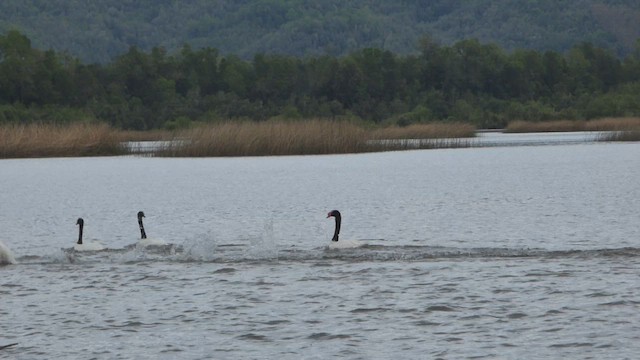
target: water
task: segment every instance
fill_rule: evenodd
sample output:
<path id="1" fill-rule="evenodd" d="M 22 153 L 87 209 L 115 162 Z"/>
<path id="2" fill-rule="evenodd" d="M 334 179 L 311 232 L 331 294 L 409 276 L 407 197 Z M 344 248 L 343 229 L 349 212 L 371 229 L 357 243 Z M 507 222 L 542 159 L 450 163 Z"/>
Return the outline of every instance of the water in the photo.
<path id="1" fill-rule="evenodd" d="M 14 253 L 20 264 L 0 267 L 0 345 L 17 342 L 16 346 L 0 351 L 0 356 L 16 359 L 271 359 L 506 358 L 635 359 L 640 348 L 640 245 L 640 185 L 640 143 L 567 145 L 412 151 L 370 154 L 296 157 L 173 159 L 134 157 L 0 160 L 0 238 Z M 325 214 L 339 208 L 343 217 L 341 239 L 360 239 L 368 245 L 357 249 L 327 250 L 334 224 Z M 77 238 L 76 218 L 85 218 L 84 238 L 99 240 L 112 250 L 89 254 L 68 252 Z M 139 237 L 136 213 L 143 209 L 147 235 L 175 245 L 159 249 L 125 248 Z"/>

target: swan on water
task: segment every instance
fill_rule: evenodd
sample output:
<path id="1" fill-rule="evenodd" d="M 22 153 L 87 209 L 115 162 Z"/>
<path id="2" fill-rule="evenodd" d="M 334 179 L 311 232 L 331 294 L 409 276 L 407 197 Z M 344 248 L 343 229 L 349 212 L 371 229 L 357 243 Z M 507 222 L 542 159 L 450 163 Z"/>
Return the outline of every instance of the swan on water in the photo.
<path id="1" fill-rule="evenodd" d="M 357 248 L 365 244 L 357 240 L 343 240 L 339 241 L 339 236 L 341 225 L 341 213 L 337 210 L 333 210 L 328 213 L 327 218 L 331 217 L 335 217 L 335 227 L 334 234 L 332 240 L 329 246 L 330 249 L 351 248 Z"/>
<path id="2" fill-rule="evenodd" d="M 7 246 L 1 241 L 0 242 L 0 265 L 16 264 L 15 258 L 13 254 Z"/>
<path id="3" fill-rule="evenodd" d="M 79 235 L 77 243 L 74 246 L 74 250 L 79 251 L 98 251 L 106 249 L 101 243 L 93 241 L 88 242 L 86 241 L 83 242 L 83 232 L 84 222 L 83 218 L 78 218 L 76 223 L 79 227 Z"/>
<path id="4" fill-rule="evenodd" d="M 138 246 L 155 246 L 166 245 L 165 241 L 158 239 L 152 239 L 147 237 L 144 227 L 143 220 L 142 220 L 145 216 L 144 211 L 139 211 L 137 214 L 138 223 L 141 235 L 140 240 L 135 244 Z"/>

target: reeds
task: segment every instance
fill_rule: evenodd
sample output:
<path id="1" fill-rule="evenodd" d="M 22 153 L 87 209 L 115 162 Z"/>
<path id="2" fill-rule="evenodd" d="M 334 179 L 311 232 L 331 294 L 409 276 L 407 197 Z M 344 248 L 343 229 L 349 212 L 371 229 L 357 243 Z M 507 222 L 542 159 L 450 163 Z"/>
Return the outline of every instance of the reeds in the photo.
<path id="1" fill-rule="evenodd" d="M 242 156 L 323 154 L 361 152 L 366 145 L 366 134 L 365 130 L 351 123 L 325 120 L 307 120 L 294 122 L 278 121 L 270 121 L 258 123 L 252 122 L 228 122 L 205 126 L 178 132 L 176 136 L 183 140 L 173 142 L 173 145 L 158 152 L 159 156 L 185 156 L 190 157 L 213 156 Z"/>
<path id="2" fill-rule="evenodd" d="M 405 127 L 372 128 L 352 122 L 321 119 L 311 119 L 298 121 L 273 120 L 264 122 L 239 121 L 210 124 L 176 132 L 162 131 L 136 132 L 115 130 L 104 124 L 94 124 L 78 123 L 64 126 L 35 124 L 29 125 L 8 125 L 0 128 L 0 158 L 83 156 L 95 156 L 133 154 L 143 154 L 154 156 L 187 157 L 235 156 L 298 155 L 352 153 L 414 149 L 463 147 L 468 145 L 462 138 L 474 137 L 475 127 L 467 124 L 424 124 Z"/>
<path id="3" fill-rule="evenodd" d="M 8 125 L 0 127 L 0 158 L 50 157 L 111 155 L 118 155 L 126 152 L 120 145 L 120 141 L 117 132 L 113 130 L 106 124 L 94 124 L 76 123 L 62 126 L 56 125 L 30 124 L 26 125 Z"/>
<path id="4" fill-rule="evenodd" d="M 533 122 L 521 121 L 516 121 L 509 123 L 507 127 L 504 131 L 511 133 L 542 132 L 558 132 L 581 131 L 628 131 L 640 129 L 640 118 L 630 117 L 624 118 L 607 118 L 585 121 L 562 120 L 558 121 Z"/>
<path id="5" fill-rule="evenodd" d="M 538 122 L 518 121 L 510 122 L 504 130 L 507 133 L 520 133 L 543 132 L 563 132 L 584 131 L 585 127 L 585 121 L 561 120 L 557 121 L 548 121 Z"/>
<path id="6" fill-rule="evenodd" d="M 476 128 L 472 124 L 458 123 L 432 123 L 428 124 L 414 124 L 404 127 L 390 127 L 373 130 L 371 134 L 371 139 L 435 139 L 458 138 L 469 138 L 475 136 Z"/>
<path id="7" fill-rule="evenodd" d="M 640 118 L 636 117 L 628 117 L 624 118 L 604 118 L 595 120 L 587 121 L 585 125 L 585 130 L 588 131 L 640 131 Z"/>
<path id="8" fill-rule="evenodd" d="M 298 155 L 352 153 L 442 147 L 454 147 L 459 143 L 449 139 L 474 136 L 476 130 L 472 125 L 462 124 L 436 124 L 414 125 L 403 128 L 368 129 L 351 122 L 318 119 L 300 121 L 270 121 L 258 123 L 252 122 L 228 122 L 205 126 L 180 132 L 176 135 L 178 139 L 156 153 L 157 156 L 178 156 L 191 157 L 214 156 L 254 156 L 277 155 Z"/>

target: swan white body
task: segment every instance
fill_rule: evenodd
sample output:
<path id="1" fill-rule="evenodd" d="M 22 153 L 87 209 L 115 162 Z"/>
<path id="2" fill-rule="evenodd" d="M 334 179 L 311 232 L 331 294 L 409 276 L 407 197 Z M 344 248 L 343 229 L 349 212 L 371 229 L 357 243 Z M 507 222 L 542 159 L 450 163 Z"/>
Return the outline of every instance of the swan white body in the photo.
<path id="1" fill-rule="evenodd" d="M 331 242 L 328 247 L 331 249 L 341 249 L 356 248 L 360 247 L 364 245 L 364 243 L 357 240 L 339 240 L 339 234 L 341 226 L 341 213 L 337 210 L 333 210 L 327 214 L 327 218 L 331 217 L 335 217 L 335 229 L 333 237 Z"/>
<path id="2" fill-rule="evenodd" d="M 338 241 L 333 241 L 328 245 L 329 249 L 342 249 L 357 248 L 362 246 L 366 244 L 362 242 L 357 240 L 340 240 Z"/>
<path id="3" fill-rule="evenodd" d="M 79 229 L 79 235 L 77 243 L 73 246 L 75 251 L 99 251 L 105 249 L 104 245 L 96 241 L 83 241 L 83 235 L 84 221 L 82 218 L 78 218 L 76 225 L 78 225 Z"/>
<path id="4" fill-rule="evenodd" d="M 102 244 L 98 242 L 92 241 L 86 242 L 86 241 L 82 243 L 84 244 L 75 244 L 74 246 L 74 250 L 77 251 L 98 251 L 103 250 L 106 248 Z"/>
<path id="5" fill-rule="evenodd" d="M 2 265 L 15 264 L 16 263 L 14 255 L 6 245 L 0 241 L 0 265 Z"/>
<path id="6" fill-rule="evenodd" d="M 140 247 L 155 246 L 161 246 L 166 245 L 166 242 L 160 239 L 146 238 L 137 241 L 136 246 Z"/>
<path id="7" fill-rule="evenodd" d="M 159 246 L 167 245 L 165 241 L 158 239 L 148 238 L 145 231 L 143 222 L 142 218 L 146 217 L 143 211 L 138 211 L 137 216 L 138 222 L 141 235 L 141 239 L 136 243 L 136 247 Z"/>

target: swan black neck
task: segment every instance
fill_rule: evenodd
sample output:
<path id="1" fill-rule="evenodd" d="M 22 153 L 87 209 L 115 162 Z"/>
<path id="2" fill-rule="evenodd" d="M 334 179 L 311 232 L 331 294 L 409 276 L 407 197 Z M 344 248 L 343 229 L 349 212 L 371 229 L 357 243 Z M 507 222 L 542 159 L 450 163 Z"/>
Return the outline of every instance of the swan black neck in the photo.
<path id="1" fill-rule="evenodd" d="M 339 239 L 339 235 L 341 224 L 341 215 L 339 211 L 335 210 L 332 210 L 328 215 L 328 217 L 335 217 L 335 229 L 334 234 L 332 240 L 333 241 L 337 242 Z"/>
<path id="2" fill-rule="evenodd" d="M 76 225 L 80 226 L 79 227 L 79 237 L 77 243 L 77 244 L 81 245 L 83 244 L 82 240 L 83 236 L 83 231 L 84 221 L 82 218 L 78 218 Z"/>
<path id="3" fill-rule="evenodd" d="M 137 215 L 139 227 L 141 234 L 141 239 L 146 239 L 147 237 L 144 227 L 143 223 L 142 218 L 145 217 L 144 212 L 140 211 L 139 211 Z"/>

